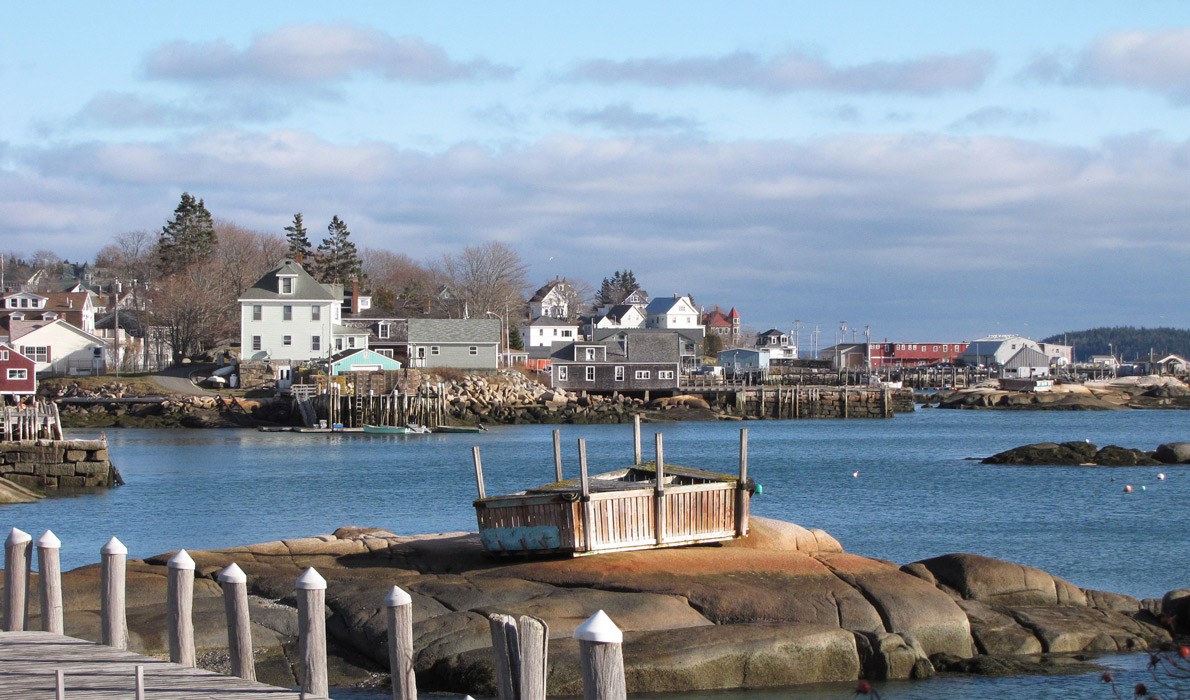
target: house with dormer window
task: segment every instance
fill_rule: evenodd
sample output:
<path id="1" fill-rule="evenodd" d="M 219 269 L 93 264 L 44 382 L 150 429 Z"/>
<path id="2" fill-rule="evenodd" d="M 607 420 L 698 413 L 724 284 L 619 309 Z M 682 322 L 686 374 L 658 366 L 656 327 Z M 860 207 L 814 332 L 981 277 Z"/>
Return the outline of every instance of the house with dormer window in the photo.
<path id="1" fill-rule="evenodd" d="M 628 333 L 606 341 L 581 341 L 556 348 L 551 357 L 551 386 L 569 391 L 582 391 L 602 393 L 615 393 L 677 390 L 680 374 L 682 338 L 675 332 Z"/>
<path id="2" fill-rule="evenodd" d="M 241 314 L 241 360 L 267 360 L 284 363 L 324 360 L 333 353 L 344 350 L 367 348 L 368 330 L 343 326 L 341 317 L 343 293 L 342 285 L 318 283 L 297 261 L 286 259 L 264 275 L 240 296 Z"/>

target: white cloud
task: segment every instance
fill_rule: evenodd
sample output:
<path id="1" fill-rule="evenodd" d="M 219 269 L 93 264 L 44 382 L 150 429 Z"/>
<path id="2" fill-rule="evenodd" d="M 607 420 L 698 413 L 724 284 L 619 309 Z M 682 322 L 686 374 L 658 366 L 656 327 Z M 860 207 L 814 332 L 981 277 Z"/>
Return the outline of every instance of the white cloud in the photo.
<path id="1" fill-rule="evenodd" d="M 1022 76 L 1043 82 L 1060 82 L 1070 84 L 1110 85 L 1144 89 L 1163 94 L 1178 102 L 1190 102 L 1190 27 L 1157 31 L 1122 31 L 1103 36 L 1078 53 L 1058 52 L 1040 55 L 1022 72 Z"/>

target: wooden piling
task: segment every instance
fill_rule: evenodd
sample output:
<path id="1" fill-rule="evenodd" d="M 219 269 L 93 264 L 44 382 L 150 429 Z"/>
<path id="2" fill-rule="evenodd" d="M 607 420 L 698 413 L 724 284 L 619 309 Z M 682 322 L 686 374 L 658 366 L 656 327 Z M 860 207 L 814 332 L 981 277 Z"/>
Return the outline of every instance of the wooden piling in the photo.
<path id="1" fill-rule="evenodd" d="M 485 498 L 485 490 L 480 449 L 477 445 L 472 448 L 473 454 L 473 460 L 477 484 L 478 494 L 478 498 L 481 500 Z"/>
<path id="2" fill-rule="evenodd" d="M 603 611 L 599 610 L 575 630 L 573 637 L 580 642 L 580 661 L 583 683 L 584 700 L 627 700 L 622 650 L 623 634 Z"/>
<path id="3" fill-rule="evenodd" d="M 556 481 L 561 482 L 563 479 L 562 454 L 561 437 L 561 431 L 555 428 L 552 433 L 553 437 L 554 460 Z"/>
<path id="4" fill-rule="evenodd" d="M 495 665 L 495 676 L 498 700 L 519 700 L 520 679 L 519 674 L 520 663 L 519 656 L 519 637 L 515 619 L 506 614 L 494 613 L 488 615 Z"/>
<path id="5" fill-rule="evenodd" d="M 546 678 L 548 651 L 548 627 L 544 621 L 533 616 L 522 615 L 517 618 L 518 627 L 520 668 L 519 672 L 520 700 L 546 700 Z"/>
<path id="6" fill-rule="evenodd" d="M 38 562 L 40 585 L 40 603 L 42 627 L 43 631 L 64 635 L 62 585 L 61 578 L 60 553 L 61 542 L 49 529 L 37 540 Z"/>
<path id="7" fill-rule="evenodd" d="M 394 585 L 384 601 L 387 611 L 388 633 L 387 637 L 393 700 L 416 700 L 417 696 L 416 682 L 413 664 L 414 653 L 412 625 L 413 627 L 412 600 L 408 593 Z"/>
<path id="8" fill-rule="evenodd" d="M 639 414 L 633 414 L 633 421 L 634 443 L 634 465 L 641 465 L 643 456 L 642 453 L 641 428 L 641 418 Z"/>
<path id="9" fill-rule="evenodd" d="M 327 698 L 329 690 L 326 645 L 325 606 L 326 580 L 311 566 L 297 580 L 295 584 L 298 612 L 299 636 L 299 654 L 303 668 L 301 689 L 305 698 Z"/>
<path id="10" fill-rule="evenodd" d="M 168 560 L 167 601 L 167 623 L 170 658 L 171 662 L 192 668 L 196 666 L 193 624 L 193 595 L 195 563 L 184 548 Z"/>
<path id="11" fill-rule="evenodd" d="M 747 489 L 748 454 L 748 428 L 742 428 L 740 435 L 739 476 L 736 493 L 735 514 L 736 537 L 742 537 L 748 534 L 748 509 L 749 501 Z"/>
<path id="12" fill-rule="evenodd" d="M 5 592 L 4 631 L 24 631 L 26 627 L 28 610 L 27 594 L 30 577 L 32 539 L 31 535 L 13 526 L 5 542 Z"/>
<path id="13" fill-rule="evenodd" d="M 225 612 L 227 620 L 230 663 L 232 674 L 243 679 L 252 681 L 256 680 L 247 592 L 247 576 L 238 565 L 233 562 L 219 573 L 218 580 L 222 586 Z"/>
<path id="14" fill-rule="evenodd" d="M 593 546 L 594 538 L 591 530 L 592 520 L 589 484 L 589 479 L 585 439 L 579 437 L 578 444 L 580 475 L 580 515 L 583 538 L 583 551 L 590 551 Z"/>
<path id="15" fill-rule="evenodd" d="M 656 545 L 662 545 L 665 539 L 666 505 L 664 483 L 664 463 L 663 434 L 658 431 L 655 435 L 655 452 L 656 462 L 654 504 L 654 532 Z"/>
<path id="16" fill-rule="evenodd" d="M 114 535 L 101 550 L 101 640 L 104 645 L 126 650 L 128 646 L 128 634 L 126 618 L 125 589 L 127 548 Z"/>

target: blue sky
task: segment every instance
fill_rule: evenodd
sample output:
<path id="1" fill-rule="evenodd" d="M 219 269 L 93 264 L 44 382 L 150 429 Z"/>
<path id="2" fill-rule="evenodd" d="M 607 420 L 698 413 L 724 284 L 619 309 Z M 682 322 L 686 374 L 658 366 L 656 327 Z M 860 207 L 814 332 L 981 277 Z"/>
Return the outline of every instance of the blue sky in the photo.
<path id="1" fill-rule="evenodd" d="M 378 3 L 332 9 L 326 3 L 38 4 L 0 1 L 0 250 L 26 254 L 45 248 L 85 260 L 120 232 L 160 229 L 184 190 L 203 198 L 215 217 L 278 234 L 298 210 L 314 231 L 338 214 L 362 248 L 398 250 L 428 264 L 467 245 L 498 239 L 521 253 L 536 284 L 560 275 L 597 282 L 619 269 L 631 269 L 652 295 L 692 292 L 698 304 L 736 306 L 753 330 L 820 325 L 826 338 L 841 320 L 889 340 L 965 340 L 996 331 L 1038 336 L 1101 325 L 1190 326 L 1184 279 L 1190 268 L 1190 4 L 1173 2 L 911 3 Z"/>

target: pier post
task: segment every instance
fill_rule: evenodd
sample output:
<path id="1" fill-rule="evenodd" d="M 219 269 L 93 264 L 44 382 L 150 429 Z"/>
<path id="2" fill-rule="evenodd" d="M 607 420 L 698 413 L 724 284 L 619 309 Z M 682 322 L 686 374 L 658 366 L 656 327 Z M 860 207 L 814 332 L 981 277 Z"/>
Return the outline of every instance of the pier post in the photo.
<path id="1" fill-rule="evenodd" d="M 580 642 L 580 660 L 584 700 L 626 700 L 627 695 L 622 652 L 623 634 L 603 610 L 599 610 L 576 629 L 573 636 Z"/>
<path id="2" fill-rule="evenodd" d="M 642 463 L 641 421 L 640 414 L 634 414 L 633 419 L 634 445 L 634 464 L 638 465 Z"/>
<path id="3" fill-rule="evenodd" d="M 233 562 L 219 573 L 218 580 L 222 585 L 224 605 L 228 628 L 229 655 L 232 674 L 240 678 L 252 681 L 256 680 L 247 593 L 247 576 L 238 565 Z"/>
<path id="4" fill-rule="evenodd" d="M 735 512 L 735 528 L 737 537 L 742 537 L 748 534 L 748 507 L 747 482 L 748 458 L 748 428 L 741 428 L 740 439 L 739 476 L 736 493 Z"/>
<path id="5" fill-rule="evenodd" d="M 519 700 L 519 636 L 515 619 L 509 615 L 500 613 L 493 613 L 488 616 L 495 666 L 495 676 L 498 700 Z"/>
<path id="6" fill-rule="evenodd" d="M 520 667 L 519 672 L 520 700 L 546 700 L 546 678 L 548 651 L 548 627 L 544 621 L 533 616 L 522 615 L 517 618 L 518 626 Z"/>
<path id="7" fill-rule="evenodd" d="M 563 479 L 562 454 L 561 437 L 561 431 L 555 428 L 552 432 L 553 438 L 554 460 L 556 481 L 561 482 Z"/>
<path id="8" fill-rule="evenodd" d="M 472 448 L 473 454 L 473 460 L 477 483 L 478 497 L 481 500 L 485 498 L 485 490 L 480 449 L 477 445 Z"/>
<path id="9" fill-rule="evenodd" d="M 666 505 L 664 487 L 664 463 L 663 434 L 658 431 L 655 435 L 655 452 L 656 462 L 654 504 L 654 531 L 656 544 L 660 545 L 665 541 L 666 527 Z"/>
<path id="10" fill-rule="evenodd" d="M 586 447 L 585 439 L 579 438 L 578 443 L 580 474 L 580 490 L 581 494 L 580 503 L 581 510 L 580 514 L 584 546 L 583 551 L 592 551 L 594 547 L 594 538 L 591 530 L 592 522 Z"/>
<path id="11" fill-rule="evenodd" d="M 410 595 L 397 586 L 393 586 L 384 601 L 387 611 L 387 638 L 393 700 L 416 700 L 417 696 L 416 682 L 413 664 L 414 653 L 412 625 L 412 600 Z"/>
<path id="12" fill-rule="evenodd" d="M 4 631 L 25 631 L 28 609 L 27 593 L 30 576 L 30 557 L 32 546 L 32 536 L 18 528 L 12 527 L 5 543 L 5 592 Z"/>
<path id="13" fill-rule="evenodd" d="M 304 698 L 327 698 L 329 691 L 326 644 L 325 597 L 327 584 L 325 579 L 311 566 L 295 582 L 298 612 L 299 634 L 299 654 L 303 667 L 301 690 Z"/>
<path id="14" fill-rule="evenodd" d="M 114 535 L 101 550 L 101 640 L 104 645 L 119 649 L 128 649 L 128 635 L 126 617 L 125 590 L 127 548 Z"/>
<path id="15" fill-rule="evenodd" d="M 40 581 L 40 594 L 42 630 L 58 634 L 64 634 L 62 587 L 61 578 L 60 553 L 61 542 L 49 529 L 37 540 L 38 562 Z"/>
<path id="16" fill-rule="evenodd" d="M 196 667 L 196 659 L 193 624 L 193 595 L 195 563 L 184 548 L 168 560 L 167 603 L 170 661 L 188 667 Z"/>
<path id="17" fill-rule="evenodd" d="M 840 405 L 841 417 L 845 419 L 849 418 L 848 403 L 848 392 L 846 386 L 840 389 Z"/>

